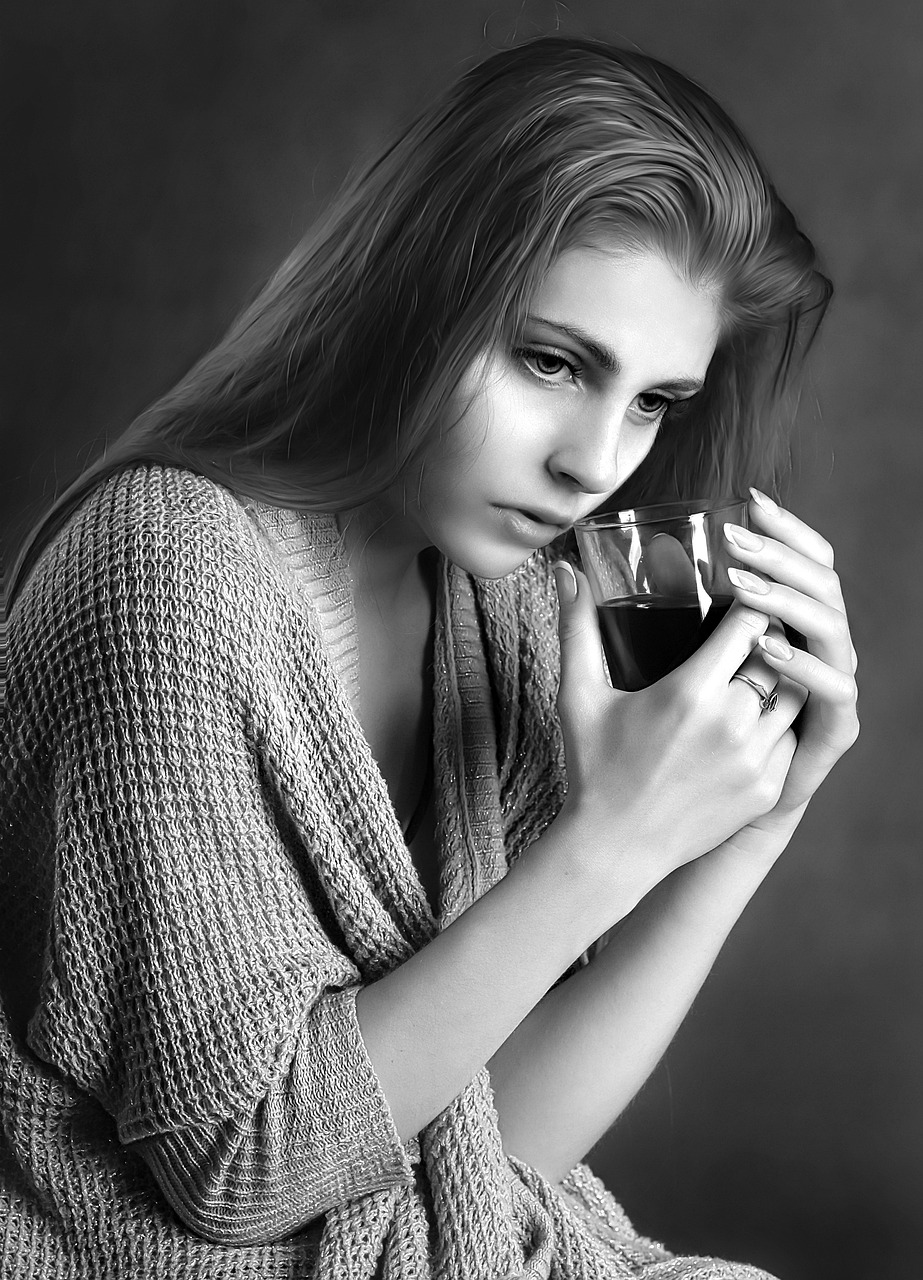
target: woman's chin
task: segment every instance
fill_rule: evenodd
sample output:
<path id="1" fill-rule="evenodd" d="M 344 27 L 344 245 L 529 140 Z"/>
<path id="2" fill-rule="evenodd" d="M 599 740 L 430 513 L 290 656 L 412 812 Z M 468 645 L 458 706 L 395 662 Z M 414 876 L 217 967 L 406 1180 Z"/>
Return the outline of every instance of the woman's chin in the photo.
<path id="1" fill-rule="evenodd" d="M 454 554 L 446 552 L 448 558 L 460 568 L 476 577 L 488 580 L 497 580 L 512 574 L 537 553 L 535 549 L 526 549 L 494 548 L 489 550 L 483 549 L 478 553 L 473 552 Z"/>

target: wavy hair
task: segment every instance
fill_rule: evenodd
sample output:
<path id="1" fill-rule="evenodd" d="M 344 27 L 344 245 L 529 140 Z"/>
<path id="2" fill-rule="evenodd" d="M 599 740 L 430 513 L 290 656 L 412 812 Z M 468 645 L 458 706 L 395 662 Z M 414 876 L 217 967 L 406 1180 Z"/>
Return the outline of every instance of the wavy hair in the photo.
<path id="1" fill-rule="evenodd" d="M 696 493 L 727 493 L 753 481 L 773 490 L 786 453 L 801 360 L 826 309 L 832 286 L 817 269 L 814 249 L 774 190 L 753 151 L 723 110 L 697 85 L 657 59 L 592 41 L 545 37 L 492 56 L 461 78 L 435 106 L 421 114 L 381 157 L 353 180 L 222 339 L 174 388 L 144 411 L 60 497 L 37 525 L 20 556 L 12 590 L 79 501 L 104 477 L 138 460 L 187 467 L 257 500 L 293 508 L 341 510 L 374 498 L 419 460 L 433 431 L 452 430 L 446 419 L 448 399 L 479 353 L 514 339 L 541 279 L 562 250 L 616 238 L 627 247 L 660 251 L 689 284 L 714 291 L 725 323 L 704 387 L 680 425 L 667 415 L 651 453 L 623 491 L 626 504 Z"/>

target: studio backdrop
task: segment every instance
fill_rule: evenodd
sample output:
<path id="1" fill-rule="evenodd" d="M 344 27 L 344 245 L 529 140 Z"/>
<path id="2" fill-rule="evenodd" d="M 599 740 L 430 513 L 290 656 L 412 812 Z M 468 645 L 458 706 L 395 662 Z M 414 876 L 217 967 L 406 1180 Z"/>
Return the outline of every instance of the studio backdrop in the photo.
<path id="1" fill-rule="evenodd" d="M 0 513 L 8 563 L 24 531 L 62 484 L 213 343 L 345 177 L 450 80 L 493 49 L 554 30 L 614 40 L 670 61 L 706 85 L 742 125 L 821 254 L 837 291 L 800 413 L 790 504 L 837 545 L 860 661 L 862 736 L 818 796 L 791 847 L 738 926 L 679 1036 L 646 1089 L 590 1158 L 643 1230 L 678 1249 L 748 1259 L 789 1280 L 918 1280 L 923 1272 L 923 887 L 921 698 L 923 425 L 920 407 L 923 316 L 923 7 L 898 0 L 864 4 L 825 0 L 571 0 L 567 5 L 516 0 L 253 0 L 47 0 L 9 15 L 0 45 L 8 153 L 3 182 L 7 214 Z"/>

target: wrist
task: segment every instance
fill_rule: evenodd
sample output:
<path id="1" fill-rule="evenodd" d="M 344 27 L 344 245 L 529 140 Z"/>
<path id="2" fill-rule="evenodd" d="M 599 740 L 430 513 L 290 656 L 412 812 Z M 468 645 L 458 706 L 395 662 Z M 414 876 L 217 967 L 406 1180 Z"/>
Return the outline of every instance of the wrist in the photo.
<path id="1" fill-rule="evenodd" d="M 612 927 L 631 912 L 660 878 L 653 870 L 653 859 L 646 857 L 622 822 L 613 817 L 602 832 L 599 823 L 568 797 L 557 817 L 533 848 L 554 867 L 562 892 L 570 896 L 584 918 L 593 920 L 598 931 L 593 938 Z"/>
<path id="2" fill-rule="evenodd" d="M 775 864 L 779 853 L 759 849 L 737 839 L 745 833 L 738 834 L 700 858 L 680 868 L 664 882 L 663 896 L 680 918 L 685 919 L 697 930 L 723 937 L 727 935 Z"/>
<path id="3" fill-rule="evenodd" d="M 721 847 L 727 849 L 729 855 L 737 855 L 745 865 L 764 865 L 767 870 L 775 863 L 788 845 L 804 814 L 807 805 L 802 805 L 796 809 L 783 812 L 777 808 L 768 814 L 752 822 L 729 838 Z"/>

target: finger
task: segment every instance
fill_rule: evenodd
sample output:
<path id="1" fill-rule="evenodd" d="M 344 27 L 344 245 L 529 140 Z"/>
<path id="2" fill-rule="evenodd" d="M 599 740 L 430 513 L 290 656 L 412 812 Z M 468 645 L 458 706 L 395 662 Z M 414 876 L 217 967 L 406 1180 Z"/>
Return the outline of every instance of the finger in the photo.
<path id="1" fill-rule="evenodd" d="M 782 584 L 765 580 L 760 576 L 747 571 L 732 569 L 727 572 L 737 597 L 746 605 L 764 610 L 805 635 L 808 645 L 808 651 L 844 673 L 852 670 L 853 652 L 846 615 L 843 611 L 818 601 Z"/>
<path id="2" fill-rule="evenodd" d="M 779 676 L 776 670 L 768 666 L 763 659 L 763 648 L 759 642 L 739 669 L 739 674 L 744 674 L 760 683 L 765 687 L 770 688 L 778 681 Z M 776 619 L 770 619 L 769 623 L 763 636 L 774 636 L 780 639 L 785 640 L 784 632 Z"/>
<path id="3" fill-rule="evenodd" d="M 780 802 L 798 806 L 806 802 L 837 760 L 855 741 L 859 731 L 859 723 L 856 711 L 856 683 L 851 675 L 828 667 L 812 655 L 796 649 L 791 651 L 791 658 L 773 652 L 779 642 L 770 637 L 764 644 L 767 662 L 779 669 L 785 669 L 783 678 L 788 684 L 796 680 L 807 693 L 805 716 L 798 731 L 800 766 L 789 777 Z"/>
<path id="4" fill-rule="evenodd" d="M 772 721 L 768 719 L 769 711 L 760 707 L 758 726 L 771 740 L 780 738 L 792 725 L 800 713 L 808 696 L 805 689 L 787 678 L 764 661 L 764 647 L 766 639 L 773 638 L 785 644 L 786 640 L 783 630 L 776 621 L 772 620 L 756 648 L 742 665 L 730 682 L 733 689 L 735 676 L 744 676 L 756 682 L 764 691 L 767 698 L 774 698 L 771 711 Z M 738 680 L 738 685 L 744 684 L 737 699 L 742 698 L 747 688 L 746 683 Z M 751 689 L 751 704 L 748 709 L 753 714 L 752 702 L 757 696 L 757 691 Z"/>
<path id="5" fill-rule="evenodd" d="M 579 696 L 583 690 L 597 691 L 602 688 L 609 689 L 604 667 L 600 634 L 596 613 L 589 584 L 584 574 L 565 561 L 559 559 L 553 565 L 559 604 L 559 631 L 561 658 L 560 698 L 567 702 Z"/>
<path id="6" fill-rule="evenodd" d="M 725 532 L 737 558 L 743 563 L 753 565 L 774 580 L 830 606 L 845 615 L 845 607 L 840 580 L 835 572 L 786 547 L 774 540 L 757 535 L 752 531 L 727 524 Z M 857 654 L 850 637 L 847 667 L 854 675 L 857 669 Z"/>
<path id="7" fill-rule="evenodd" d="M 759 636 L 764 634 L 769 624 L 769 618 L 761 609 L 747 608 L 736 600 L 726 615 L 700 647 L 676 672 L 685 674 L 696 681 L 725 685 L 753 651 Z"/>
<path id="8" fill-rule="evenodd" d="M 770 708 L 764 709 L 758 706 L 756 691 L 750 690 L 750 700 L 758 707 L 757 728 L 769 741 L 778 740 L 791 728 L 806 703 L 808 695 L 806 690 L 794 682 L 773 672 L 770 676 L 756 679 L 776 699 Z M 740 687 L 742 697 L 747 691 L 747 686 L 740 681 L 735 682 L 732 678 L 732 687 Z M 753 708 L 748 706 L 752 718 Z"/>
<path id="9" fill-rule="evenodd" d="M 763 660 L 762 648 L 758 647 L 731 678 L 729 689 L 735 691 L 731 696 L 735 712 L 743 722 L 753 727 L 755 722 L 768 741 L 778 740 L 791 726 L 799 714 L 808 696 L 802 687 L 787 679 Z"/>
<path id="10" fill-rule="evenodd" d="M 777 699 L 776 705 L 772 713 L 772 724 L 766 727 L 784 732 L 788 731 L 797 719 L 806 703 L 809 694 L 804 688 L 783 676 L 778 676 L 774 692 Z"/>
<path id="11" fill-rule="evenodd" d="M 829 665 L 810 652 L 793 648 L 776 636 L 764 636 L 759 642 L 767 664 L 788 681 L 797 683 L 812 698 L 824 704 L 839 722 L 858 724 L 855 713 L 857 693 L 855 680 L 851 673 Z"/>
<path id="12" fill-rule="evenodd" d="M 842 589 L 838 575 L 831 568 L 777 540 L 731 524 L 726 524 L 724 528 L 725 536 L 737 559 L 743 563 L 752 566 L 773 579 L 835 607 L 843 607 Z"/>
<path id="13" fill-rule="evenodd" d="M 815 530 L 790 512 L 784 509 L 758 490 L 751 488 L 752 501 L 747 505 L 750 519 L 759 532 L 764 532 L 784 543 L 788 546 L 824 566 L 832 568 L 835 561 L 832 545 Z"/>
<path id="14" fill-rule="evenodd" d="M 779 681 L 779 674 L 762 661 L 762 651 L 757 648 L 731 677 L 730 688 L 735 689 L 734 681 L 739 680 L 742 685 L 739 700 L 749 708 L 759 698 L 770 699 Z M 751 691 L 749 699 L 744 699 L 743 693 L 748 687 Z"/>

